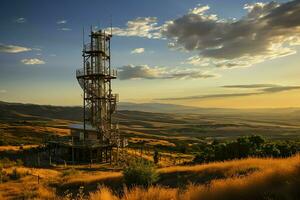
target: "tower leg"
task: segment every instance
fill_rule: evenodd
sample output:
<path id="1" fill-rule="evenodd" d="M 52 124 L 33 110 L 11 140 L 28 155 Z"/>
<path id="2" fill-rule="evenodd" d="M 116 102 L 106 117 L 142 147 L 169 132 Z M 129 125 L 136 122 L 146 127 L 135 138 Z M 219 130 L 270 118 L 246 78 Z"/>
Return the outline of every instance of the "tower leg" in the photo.
<path id="1" fill-rule="evenodd" d="M 74 164 L 75 154 L 73 146 L 72 149 L 72 164 Z"/>
<path id="2" fill-rule="evenodd" d="M 108 160 L 108 151 L 106 146 L 105 148 L 105 161 L 107 164 Z"/>

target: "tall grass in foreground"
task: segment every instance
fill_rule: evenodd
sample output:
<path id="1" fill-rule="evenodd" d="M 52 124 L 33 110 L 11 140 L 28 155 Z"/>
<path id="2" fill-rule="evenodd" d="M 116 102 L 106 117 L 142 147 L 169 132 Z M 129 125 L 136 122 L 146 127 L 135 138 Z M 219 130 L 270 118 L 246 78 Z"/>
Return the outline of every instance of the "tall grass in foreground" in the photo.
<path id="1" fill-rule="evenodd" d="M 219 199 L 226 200 L 253 200 L 262 199 L 269 200 L 273 199 L 284 200 L 293 200 L 300 199 L 300 155 L 291 158 L 274 160 L 270 159 L 252 159 L 258 161 L 257 165 L 262 164 L 268 166 L 262 168 L 258 171 L 246 176 L 235 176 L 223 179 L 215 180 L 206 185 L 190 185 L 185 189 L 169 188 L 158 186 L 152 186 L 147 189 L 136 187 L 129 190 L 125 190 L 123 195 L 119 196 L 115 194 L 108 188 L 104 187 L 95 192 L 90 194 L 89 200 L 157 200 L 167 200 L 171 199 L 176 200 L 215 200 Z M 231 161 L 230 163 L 235 165 L 238 167 L 239 163 L 252 162 L 250 158 L 248 161 Z M 226 163 L 214 163 L 210 166 L 219 167 L 227 164 Z M 209 163 L 206 167 L 209 167 Z M 195 166 L 194 169 L 198 169 Z"/>

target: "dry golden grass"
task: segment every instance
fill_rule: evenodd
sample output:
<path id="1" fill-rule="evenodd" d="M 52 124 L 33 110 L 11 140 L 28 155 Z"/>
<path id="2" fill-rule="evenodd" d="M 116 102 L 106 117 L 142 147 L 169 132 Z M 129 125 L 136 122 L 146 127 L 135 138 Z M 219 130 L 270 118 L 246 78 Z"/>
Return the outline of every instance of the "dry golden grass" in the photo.
<path id="1" fill-rule="evenodd" d="M 21 151 L 20 146 L 14 146 L 8 145 L 6 146 L 0 146 L 0 152 L 3 151 L 20 151 L 20 149 Z M 40 145 L 23 145 L 23 149 L 28 149 L 37 147 Z"/>
<path id="2" fill-rule="evenodd" d="M 39 176 L 40 178 L 49 179 L 53 179 L 58 178 L 61 174 L 61 173 L 55 170 L 49 169 L 36 168 L 20 167 L 12 167 L 3 169 L 8 174 L 12 173 L 13 170 L 16 169 L 18 173 L 23 174 L 34 176 Z"/>
<path id="3" fill-rule="evenodd" d="M 250 166 L 252 167 L 256 167 L 260 169 L 272 168 L 274 165 L 279 166 L 284 166 L 287 159 L 277 159 L 267 158 L 263 159 L 259 158 L 247 158 L 249 159 L 237 160 L 227 161 L 221 162 L 217 162 L 199 165 L 189 166 L 173 166 L 165 168 L 161 168 L 159 171 L 160 173 L 164 173 L 185 172 L 199 172 L 209 170 L 227 170 L 232 169 L 236 170 L 240 169 L 247 168 Z"/>
<path id="4" fill-rule="evenodd" d="M 7 183 L 0 184 L 0 199 L 2 200 L 9 199 L 57 199 L 57 197 L 54 189 L 47 186 L 49 179 L 45 179 L 41 178 L 39 182 L 36 176 L 33 176 L 29 174 L 30 175 L 26 175 L 18 180 L 11 181 L 5 182 Z"/>
<path id="5" fill-rule="evenodd" d="M 181 164 L 185 162 L 188 162 L 193 160 L 194 156 L 192 155 L 179 153 L 175 153 L 159 152 L 160 158 L 158 165 L 161 167 L 166 167 Z M 132 149 L 128 148 L 125 150 L 127 155 L 133 157 L 138 158 L 142 158 L 146 160 L 153 161 L 153 159 L 154 151 L 143 151 L 143 153 L 138 149 Z"/>
<path id="6" fill-rule="evenodd" d="M 232 200 L 281 199 L 285 200 L 294 199 L 300 199 L 300 193 L 299 189 L 300 181 L 300 155 L 285 159 L 275 159 L 267 158 L 265 159 L 253 158 L 223 162 L 219 162 L 192 166 L 178 166 L 162 168 L 158 170 L 162 178 L 167 179 L 159 181 L 157 186 L 153 186 L 146 189 L 137 187 L 130 189 L 125 189 L 122 194 L 117 194 L 109 188 L 104 186 L 86 196 L 90 200 L 167 200 L 171 199 L 176 200 Z M 74 186 L 88 186 L 90 183 L 95 185 L 114 182 L 122 186 L 122 172 L 86 171 L 78 170 L 78 173 L 70 174 L 61 178 L 62 173 L 60 169 L 32 169 L 24 167 L 17 167 L 18 172 L 27 174 L 20 179 L 0 184 L 0 199 L 21 199 L 26 196 L 26 199 L 62 199 L 65 197 L 56 196 L 55 189 L 50 187 L 50 182 L 56 183 L 56 187 L 62 187 L 67 189 Z M 205 176 L 213 175 L 205 184 L 200 184 L 192 181 L 203 178 L 203 174 Z M 183 182 L 186 184 L 179 188 L 166 187 L 175 181 Z M 40 183 L 37 182 L 37 175 L 41 176 Z M 214 175 L 222 174 L 223 175 L 217 179 Z M 176 176 L 182 172 L 185 176 Z M 191 184 L 189 184 L 185 179 L 191 180 Z M 10 173 L 11 168 L 6 172 Z"/>
<path id="7" fill-rule="evenodd" d="M 133 143 L 136 143 L 145 142 L 145 144 L 152 146 L 160 145 L 165 146 L 174 146 L 172 147 L 176 146 L 175 144 L 170 142 L 166 140 L 157 139 L 143 138 L 135 137 L 131 137 L 129 141 Z"/>
<path id="8" fill-rule="evenodd" d="M 154 186 L 147 189 L 138 188 L 134 188 L 130 190 L 125 190 L 124 194 L 120 197 L 113 194 L 109 189 L 104 188 L 90 195 L 90 200 L 94 200 L 107 199 L 105 197 L 112 199 L 127 200 L 165 200 L 169 199 L 178 200 L 234 200 L 273 199 L 300 199 L 300 193 L 299 189 L 300 179 L 300 156 L 296 156 L 288 159 L 245 159 L 247 160 L 214 163 L 205 165 L 199 165 L 191 167 L 172 167 L 159 170 L 162 173 L 172 173 L 176 171 L 181 171 L 198 172 L 203 170 L 207 170 L 211 168 L 222 170 L 228 170 L 230 167 L 243 169 L 246 167 L 258 167 L 259 170 L 248 175 L 244 176 L 234 176 L 223 179 L 215 180 L 211 181 L 208 185 L 189 185 L 185 190 L 160 187 L 161 186 Z"/>
<path id="9" fill-rule="evenodd" d="M 40 200 L 44 199 L 42 200 L 46 199 L 49 200 L 54 199 L 52 200 L 57 199 L 57 197 L 54 190 L 48 187 L 42 186 L 39 185 L 37 188 L 37 195 L 36 199 L 42 199 Z"/>
<path id="10" fill-rule="evenodd" d="M 44 126 L 40 126 L 34 125 L 36 126 L 16 126 L 15 128 L 21 129 L 21 130 L 25 131 L 29 131 L 37 133 L 42 133 L 47 132 L 52 133 L 56 135 L 62 135 L 60 136 L 69 135 L 70 133 L 70 129 L 62 128 L 57 128 Z"/>
<path id="11" fill-rule="evenodd" d="M 141 157 L 146 160 L 153 161 L 153 156 L 152 154 L 148 154 L 145 152 L 144 151 L 141 155 L 141 151 L 137 149 L 132 149 L 128 148 L 127 147 L 126 152 L 128 156 L 137 157 Z"/>
<path id="12" fill-rule="evenodd" d="M 92 193 L 91 194 L 90 192 L 89 199 L 94 200 L 118 200 L 119 198 L 113 194 L 112 190 L 107 187 L 100 187 L 102 188 L 97 191 Z"/>
<path id="13" fill-rule="evenodd" d="M 120 172 L 100 172 L 86 173 L 82 173 L 78 172 L 80 173 L 76 175 L 72 175 L 66 178 L 65 182 L 62 184 L 67 185 L 84 185 L 89 184 L 95 182 L 100 182 L 105 180 L 118 179 L 118 178 L 121 179 L 122 177 L 122 173 Z"/>
<path id="14" fill-rule="evenodd" d="M 7 174 L 12 174 L 15 169 L 20 178 L 16 180 L 10 180 L 1 184 L 0 185 L 0 199 L 53 199 L 57 199 L 57 197 L 54 189 L 48 186 L 50 182 L 58 181 L 60 177 L 61 172 L 51 169 L 27 168 L 29 167 L 18 166 L 20 167 L 14 167 L 4 168 L 3 170 Z"/>
<path id="15" fill-rule="evenodd" d="M 147 189 L 137 187 L 130 190 L 125 190 L 125 193 L 122 199 L 127 200 L 138 200 L 136 199 L 143 200 L 153 200 L 157 199 L 162 200 L 173 200 L 177 199 L 178 195 L 178 190 L 176 189 L 172 189 L 168 188 L 168 189 L 160 187 L 150 187 Z"/>

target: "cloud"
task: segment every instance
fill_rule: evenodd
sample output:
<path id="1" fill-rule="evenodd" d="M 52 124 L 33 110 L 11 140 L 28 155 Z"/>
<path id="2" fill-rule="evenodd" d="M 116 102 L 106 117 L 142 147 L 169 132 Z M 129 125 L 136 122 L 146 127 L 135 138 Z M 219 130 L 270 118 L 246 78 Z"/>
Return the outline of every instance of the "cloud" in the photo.
<path id="1" fill-rule="evenodd" d="M 131 65 L 127 65 L 120 68 L 119 68 L 118 72 L 118 76 L 120 80 L 141 79 L 199 79 L 214 78 L 218 76 L 214 74 L 210 74 L 207 72 L 203 72 L 192 70 L 187 70 L 187 69 L 183 71 L 181 70 L 167 70 L 166 68 L 160 67 L 150 67 L 147 65 L 141 65 L 137 66 Z"/>
<path id="2" fill-rule="evenodd" d="M 248 67 L 254 64 L 273 59 L 290 55 L 296 53 L 295 46 L 300 44 L 300 0 L 296 0 L 280 4 L 275 2 L 247 4 L 243 7 L 248 11 L 246 15 L 237 20 L 225 19 L 219 19 L 217 15 L 207 14 L 209 7 L 198 5 L 195 9 L 190 9 L 187 14 L 167 23 L 163 26 L 162 35 L 168 38 L 173 47 L 188 51 L 197 52 L 198 55 L 191 57 L 188 61 L 198 66 L 207 65 L 226 68 L 241 67 Z"/>
<path id="3" fill-rule="evenodd" d="M 255 88 L 253 89 L 262 88 L 269 88 L 276 87 L 279 85 L 271 84 L 251 84 L 247 85 L 226 85 L 221 87 L 228 88 L 237 88 L 244 89 L 248 89 Z"/>
<path id="4" fill-rule="evenodd" d="M 30 51 L 33 49 L 29 48 L 20 46 L 13 45 L 9 45 L 1 44 L 0 42 L 0 52 L 7 53 L 17 53 Z"/>
<path id="5" fill-rule="evenodd" d="M 133 49 L 131 52 L 131 54 L 140 54 L 145 52 L 145 49 L 143 48 L 135 48 L 137 49 Z"/>
<path id="6" fill-rule="evenodd" d="M 230 97 L 235 97 L 248 96 L 260 94 L 261 93 L 255 92 L 252 92 L 248 93 L 232 93 L 220 94 L 204 95 L 189 96 L 179 97 L 163 98 L 155 99 L 158 100 L 188 100 L 205 99 L 221 98 Z"/>
<path id="7" fill-rule="evenodd" d="M 45 64 L 45 61 L 42 60 L 37 58 L 30 58 L 28 59 L 22 59 L 21 62 L 26 65 L 36 65 Z"/>
<path id="8" fill-rule="evenodd" d="M 256 91 L 252 92 L 232 93 L 210 94 L 212 95 L 196 95 L 194 96 L 176 97 L 156 99 L 157 100 L 187 100 L 206 99 L 224 98 L 233 97 L 238 97 L 249 96 L 266 94 L 275 93 L 293 90 L 300 90 L 300 86 L 285 86 L 270 84 L 253 84 L 249 85 L 231 85 L 221 86 L 225 88 L 250 89 L 257 89 Z"/>
<path id="9" fill-rule="evenodd" d="M 192 14 L 201 15 L 206 11 L 210 9 L 211 8 L 207 5 L 205 6 L 201 6 L 201 4 L 198 4 L 198 6 L 194 8 L 189 10 L 189 13 Z"/>
<path id="10" fill-rule="evenodd" d="M 112 31 L 113 35 L 131 37 L 131 36 L 149 38 L 153 39 L 157 39 L 161 37 L 160 31 L 161 27 L 157 25 L 157 18 L 155 17 L 139 17 L 135 19 L 127 22 L 127 27 L 123 28 L 117 27 L 112 27 Z M 110 31 L 110 27 L 105 30 Z"/>
<path id="11" fill-rule="evenodd" d="M 67 20 L 60 20 L 55 23 L 59 24 L 66 24 L 67 22 Z"/>
<path id="12" fill-rule="evenodd" d="M 0 94 L 3 93 L 7 93 L 7 90 L 3 89 L 0 89 Z"/>
<path id="13" fill-rule="evenodd" d="M 279 92 L 291 90 L 300 89 L 300 86 L 284 86 L 273 84 L 252 84 L 248 85 L 226 85 L 221 87 L 228 88 L 246 89 L 259 89 L 259 91 L 261 91 L 265 93 L 268 93 Z"/>
<path id="14" fill-rule="evenodd" d="M 14 22 L 19 23 L 24 23 L 28 21 L 24 18 L 22 17 L 21 17 L 16 19 L 15 18 Z"/>
<path id="15" fill-rule="evenodd" d="M 292 90 L 296 90 L 300 89 L 300 86 L 274 86 L 276 87 L 271 87 L 262 89 L 263 92 L 266 93 L 273 93 L 287 91 Z"/>
<path id="16" fill-rule="evenodd" d="M 58 30 L 65 31 L 71 31 L 73 29 L 64 27 L 63 28 L 59 28 Z"/>

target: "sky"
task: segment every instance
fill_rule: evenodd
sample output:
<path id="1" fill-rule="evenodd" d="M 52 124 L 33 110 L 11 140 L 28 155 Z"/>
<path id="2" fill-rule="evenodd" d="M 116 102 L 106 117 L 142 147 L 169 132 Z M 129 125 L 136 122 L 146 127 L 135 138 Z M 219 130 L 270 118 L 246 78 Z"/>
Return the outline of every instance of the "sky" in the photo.
<path id="1" fill-rule="evenodd" d="M 82 91 L 75 77 L 75 71 L 82 67 L 82 44 L 88 40 L 87 34 L 90 29 L 96 30 L 100 28 L 108 31 L 112 25 L 112 66 L 118 70 L 118 79 L 113 81 L 113 92 L 119 93 L 121 102 L 150 103 L 165 103 L 204 107 L 245 108 L 263 108 L 300 107 L 300 0 L 289 1 L 220 0 L 132 0 L 122 1 L 112 0 L 108 1 L 98 0 L 81 1 L 61 0 L 46 0 L 42 1 L 32 0 L 21 1 L 17 0 L 3 0 L 1 4 L 0 21 L 0 101 L 56 105 L 82 105 Z M 83 42 L 83 28 L 86 36 Z"/>

